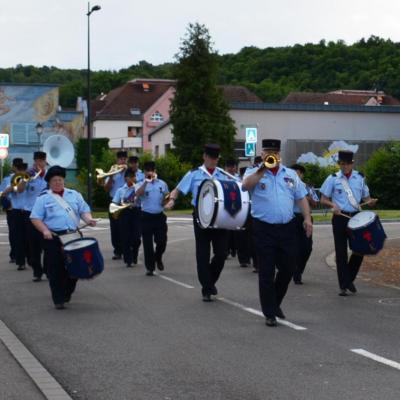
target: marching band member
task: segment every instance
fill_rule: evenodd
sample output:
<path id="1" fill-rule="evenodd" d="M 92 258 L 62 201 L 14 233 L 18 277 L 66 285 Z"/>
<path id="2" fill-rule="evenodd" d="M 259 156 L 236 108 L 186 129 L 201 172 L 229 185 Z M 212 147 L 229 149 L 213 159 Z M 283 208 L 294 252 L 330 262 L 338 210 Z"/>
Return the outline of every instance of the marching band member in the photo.
<path id="1" fill-rule="evenodd" d="M 162 261 L 162 256 L 165 251 L 167 243 L 167 218 L 163 211 L 164 209 L 163 203 L 165 198 L 169 192 L 167 184 L 156 176 L 155 164 L 152 160 L 144 164 L 144 172 L 145 180 L 137 184 L 137 188 L 136 195 L 139 199 L 141 204 L 141 223 L 145 264 L 146 270 L 146 275 L 150 276 L 154 275 L 155 265 L 160 271 L 164 270 L 164 265 Z M 153 239 L 156 246 L 154 251 Z"/>
<path id="2" fill-rule="evenodd" d="M 377 200 L 370 197 L 369 189 L 362 173 L 353 170 L 353 152 L 349 151 L 339 151 L 338 156 L 338 162 L 340 171 L 329 176 L 323 184 L 320 190 L 322 195 L 321 199 L 321 203 L 331 208 L 333 212 L 332 223 L 335 247 L 336 261 L 338 280 L 340 290 L 339 296 L 348 296 L 347 290 L 353 293 L 357 291 L 354 283 L 363 259 L 363 255 L 352 253 L 349 261 L 347 251 L 348 241 L 347 228 L 348 218 L 356 214 L 360 209 L 359 205 L 362 200 L 372 206 L 376 204 Z"/>
<path id="3" fill-rule="evenodd" d="M 33 267 L 33 282 L 40 282 L 43 274 L 47 272 L 43 268 L 41 260 L 42 250 L 41 242 L 42 238 L 39 231 L 34 227 L 30 219 L 30 214 L 36 199 L 43 190 L 47 188 L 47 182 L 45 181 L 46 167 L 46 153 L 42 151 L 35 152 L 33 157 L 34 161 L 33 168 L 29 172 L 30 176 L 36 178 L 21 184 L 25 187 L 26 193 L 26 201 L 24 207 L 25 224 L 27 232 L 30 265 Z"/>
<path id="4" fill-rule="evenodd" d="M 65 309 L 64 303 L 69 302 L 76 286 L 77 279 L 70 277 L 65 267 L 64 256 L 62 248 L 62 244 L 58 236 L 72 231 L 76 231 L 80 218 L 91 226 L 95 226 L 96 222 L 92 217 L 89 206 L 84 200 L 81 194 L 74 190 L 66 188 L 64 180 L 66 175 L 66 170 L 59 166 L 52 166 L 46 173 L 45 179 L 49 186 L 49 189 L 44 191 L 37 197 L 31 213 L 30 218 L 35 228 L 42 234 L 43 238 L 42 245 L 43 245 L 45 262 L 53 301 L 56 309 Z"/>
<path id="5" fill-rule="evenodd" d="M 144 180 L 144 176 L 143 172 L 139 169 L 139 158 L 136 156 L 130 156 L 128 159 L 128 168 L 135 172 L 136 176 L 136 182 L 139 182 Z"/>
<path id="6" fill-rule="evenodd" d="M 120 205 L 129 204 L 129 206 L 121 211 L 117 218 L 112 218 L 118 223 L 119 233 L 123 258 L 127 268 L 133 267 L 132 263 L 137 265 L 139 248 L 141 243 L 140 210 L 135 199 L 136 195 L 135 185 L 136 181 L 136 173 L 130 169 L 127 169 L 124 174 L 125 180 L 125 184 L 117 190 L 112 200 L 113 203 Z"/>
<path id="7" fill-rule="evenodd" d="M 303 284 L 302 279 L 302 275 L 312 251 L 313 240 L 312 239 L 312 235 L 307 236 L 303 225 L 304 219 L 299 207 L 295 202 L 294 210 L 296 226 L 297 242 L 297 261 L 295 270 L 293 276 L 294 283 L 299 285 Z M 318 197 L 312 187 L 306 184 L 305 185 L 307 192 L 308 192 L 306 198 L 311 208 L 315 207 L 319 201 Z M 305 172 L 305 168 L 299 164 L 294 164 L 289 168 L 295 170 L 300 179 L 304 184 L 303 180 Z"/>
<path id="8" fill-rule="evenodd" d="M 117 260 L 121 259 L 122 255 L 122 249 L 120 233 L 119 224 L 117 220 L 109 213 L 110 228 L 111 238 L 111 242 L 114 249 L 114 255 L 112 258 L 113 260 Z M 125 180 L 124 176 L 125 168 L 118 173 L 114 175 L 107 177 L 104 183 L 104 187 L 107 192 L 109 192 L 110 202 L 111 202 L 117 191 L 121 187 L 125 184 Z M 118 151 L 116 155 L 117 157 L 116 164 L 120 166 L 126 165 L 127 157 L 127 151 Z"/>
<path id="9" fill-rule="evenodd" d="M 202 291 L 203 301 L 208 302 L 214 300 L 210 297 L 217 294 L 217 289 L 215 285 L 223 269 L 226 257 L 228 235 L 227 230 L 219 229 L 202 229 L 197 221 L 196 209 L 193 214 L 193 220 L 196 248 L 196 257 L 198 278 L 202 287 Z M 217 168 L 218 160 L 220 152 L 220 146 L 216 144 L 206 144 L 204 150 L 203 157 L 204 163 L 201 167 L 195 168 L 188 172 L 182 179 L 177 186 L 171 193 L 165 208 L 169 209 L 173 208 L 174 204 L 180 193 L 186 194 L 190 192 L 192 195 L 192 205 L 196 208 L 197 195 L 200 184 L 205 180 L 211 178 L 221 180 L 226 180 L 227 176 Z M 210 261 L 210 244 L 212 244 L 214 255 Z"/>
<path id="10" fill-rule="evenodd" d="M 19 164 L 23 163 L 23 158 L 14 158 L 12 161 L 11 171 L 13 172 L 4 178 L 0 185 L 0 195 L 1 205 L 4 211 L 6 211 L 6 217 L 8 229 L 8 236 L 10 247 L 9 258 L 10 256 L 10 263 L 15 263 L 15 241 L 12 220 L 12 212 L 11 214 L 12 204 L 10 198 L 10 193 L 12 189 L 10 186 L 11 178 L 16 171 Z M 7 190 L 5 189 L 10 188 Z"/>
<path id="11" fill-rule="evenodd" d="M 304 218 L 304 227 L 309 237 L 312 232 L 312 223 L 308 203 L 305 197 L 307 193 L 305 188 L 294 171 L 286 167 L 280 163 L 280 140 L 270 139 L 264 139 L 262 143 L 264 160 L 271 156 L 275 157 L 275 166 L 267 168 L 264 161 L 261 167 L 256 167 L 246 173 L 243 183 L 243 189 L 251 191 L 252 205 L 251 211 L 253 218 L 253 226 L 256 243 L 259 267 L 259 287 L 261 307 L 266 320 L 266 326 L 277 326 L 276 317 L 285 318 L 280 306 L 292 277 L 296 254 L 293 250 L 296 245 L 296 235 L 293 208 L 295 200 L 301 208 Z"/>

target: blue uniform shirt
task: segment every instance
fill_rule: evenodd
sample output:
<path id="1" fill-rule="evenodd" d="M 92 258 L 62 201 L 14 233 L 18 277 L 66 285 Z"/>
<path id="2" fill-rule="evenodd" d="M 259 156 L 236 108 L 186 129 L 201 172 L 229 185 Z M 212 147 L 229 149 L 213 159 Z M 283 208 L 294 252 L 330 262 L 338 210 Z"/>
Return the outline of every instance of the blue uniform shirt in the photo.
<path id="1" fill-rule="evenodd" d="M 121 205 L 119 204 L 126 203 L 132 203 L 134 200 L 136 191 L 135 189 L 135 185 L 128 187 L 127 183 L 125 183 L 122 187 L 117 190 L 112 200 L 112 202 Z"/>
<path id="2" fill-rule="evenodd" d="M 12 208 L 15 209 L 24 210 L 24 207 L 27 199 L 26 190 L 22 192 L 13 191 L 9 193 L 8 197 L 12 204 Z M 13 173 L 10 177 L 10 185 L 11 183 L 12 178 L 14 175 Z"/>
<path id="3" fill-rule="evenodd" d="M 353 212 L 357 211 L 351 204 L 345 191 L 341 181 L 342 177 L 346 178 L 340 170 L 338 173 L 328 176 L 324 182 L 320 190 L 321 194 L 331 199 L 333 203 L 337 204 L 340 210 L 347 212 Z M 349 185 L 353 193 L 353 196 L 359 205 L 363 198 L 369 197 L 369 189 L 365 181 L 364 176 L 357 171 L 353 170 L 349 179 L 348 180 Z"/>
<path id="4" fill-rule="evenodd" d="M 0 192 L 3 192 L 9 185 L 10 187 L 11 179 L 11 178 L 13 174 L 11 174 L 5 177 L 4 178 L 0 185 Z M 11 194 L 9 193 L 5 196 L 3 197 L 7 198 L 12 204 L 12 201 Z M 3 206 L 3 203 L 2 204 Z"/>
<path id="5" fill-rule="evenodd" d="M 47 188 L 47 183 L 44 178 L 39 176 L 39 177 L 29 182 L 28 183 L 26 187 L 26 202 L 24 206 L 24 210 L 31 211 L 36 200 L 36 199 L 41 192 Z"/>
<path id="6" fill-rule="evenodd" d="M 123 170 L 123 171 L 110 177 L 109 179 L 113 178 L 113 183 L 109 192 L 109 195 L 111 199 L 114 197 L 118 189 L 122 187 L 125 183 L 125 179 L 124 174 L 125 174 L 125 170 Z"/>
<path id="7" fill-rule="evenodd" d="M 39 219 L 47 226 L 49 230 L 56 231 L 60 231 L 69 229 L 74 231 L 77 227 L 76 224 L 69 215 L 53 196 L 49 190 L 45 190 L 37 197 L 30 216 L 31 219 Z M 83 213 L 90 212 L 90 209 L 80 193 L 75 190 L 64 188 L 63 198 L 69 205 L 78 217 Z"/>
<path id="8" fill-rule="evenodd" d="M 208 174 L 199 167 L 190 171 L 186 173 L 179 183 L 177 187 L 179 191 L 185 195 L 190 192 L 192 195 L 192 199 L 191 204 L 195 206 L 197 198 L 197 193 L 200 185 L 203 181 L 207 179 L 211 179 L 210 175 Z M 212 178 L 223 181 L 227 180 L 228 177 L 216 168 L 212 174 Z"/>
<path id="9" fill-rule="evenodd" d="M 280 164 L 279 169 L 275 176 L 269 169 L 265 171 L 263 176 L 257 184 L 250 190 L 252 201 L 251 213 L 253 217 L 265 222 L 272 224 L 284 224 L 289 222 L 294 216 L 294 205 L 295 201 L 304 198 L 307 194 L 305 186 L 301 181 L 295 171 Z M 245 177 L 254 173 L 260 168 L 256 167 L 246 171 Z"/>
<path id="10" fill-rule="evenodd" d="M 162 204 L 165 195 L 169 192 L 167 184 L 162 180 L 156 179 L 146 184 L 144 195 L 140 196 L 141 204 L 141 209 L 145 212 L 153 214 L 158 214 L 162 212 L 164 208 Z M 145 182 L 141 182 L 136 185 L 136 189 L 139 189 Z"/>

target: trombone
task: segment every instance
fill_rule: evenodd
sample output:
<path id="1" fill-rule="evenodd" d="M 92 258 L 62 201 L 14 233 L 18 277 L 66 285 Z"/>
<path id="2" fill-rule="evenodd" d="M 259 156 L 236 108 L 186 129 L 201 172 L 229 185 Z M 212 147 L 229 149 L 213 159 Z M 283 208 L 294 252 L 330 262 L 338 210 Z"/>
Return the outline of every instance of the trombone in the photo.
<path id="1" fill-rule="evenodd" d="M 30 172 L 32 173 L 26 172 L 15 173 L 11 179 L 10 185 L 11 185 L 14 191 L 18 191 L 17 190 L 18 185 L 22 182 L 28 182 L 36 179 L 41 175 L 42 171 L 40 168 L 37 173 L 33 175 L 34 171 Z"/>
<path id="2" fill-rule="evenodd" d="M 103 169 L 97 168 L 95 170 L 97 175 L 96 178 L 98 183 L 99 183 L 104 179 L 107 177 L 115 175 L 121 172 L 127 168 L 127 165 L 125 164 L 113 164 L 108 172 L 104 172 Z"/>
<path id="3" fill-rule="evenodd" d="M 114 219 L 118 219 L 122 211 L 128 208 L 133 207 L 134 203 L 130 203 L 132 202 L 128 203 L 123 203 L 120 205 L 119 205 L 115 203 L 110 203 L 109 208 L 109 212 Z"/>

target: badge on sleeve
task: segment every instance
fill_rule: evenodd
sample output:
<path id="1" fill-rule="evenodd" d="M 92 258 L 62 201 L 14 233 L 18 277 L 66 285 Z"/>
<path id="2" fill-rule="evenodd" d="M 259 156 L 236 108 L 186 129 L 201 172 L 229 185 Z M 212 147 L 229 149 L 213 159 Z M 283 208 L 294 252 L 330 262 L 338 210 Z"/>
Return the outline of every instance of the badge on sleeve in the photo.
<path id="1" fill-rule="evenodd" d="M 294 186 L 294 180 L 290 177 L 285 176 L 284 179 L 284 180 L 286 184 L 289 188 L 293 188 Z"/>
<path id="2" fill-rule="evenodd" d="M 260 186 L 261 190 L 265 190 L 266 186 L 265 183 L 261 183 Z"/>

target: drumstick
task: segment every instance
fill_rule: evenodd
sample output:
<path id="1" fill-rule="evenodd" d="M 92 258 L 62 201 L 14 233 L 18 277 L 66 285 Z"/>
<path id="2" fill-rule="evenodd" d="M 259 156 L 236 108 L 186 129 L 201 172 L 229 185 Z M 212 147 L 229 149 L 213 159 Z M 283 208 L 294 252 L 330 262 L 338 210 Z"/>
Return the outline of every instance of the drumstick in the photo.
<path id="1" fill-rule="evenodd" d="M 350 219 L 353 218 L 341 212 L 340 212 L 337 214 L 335 215 L 340 215 Z M 333 207 L 332 209 L 330 209 L 331 212 L 335 212 L 334 211 Z"/>

